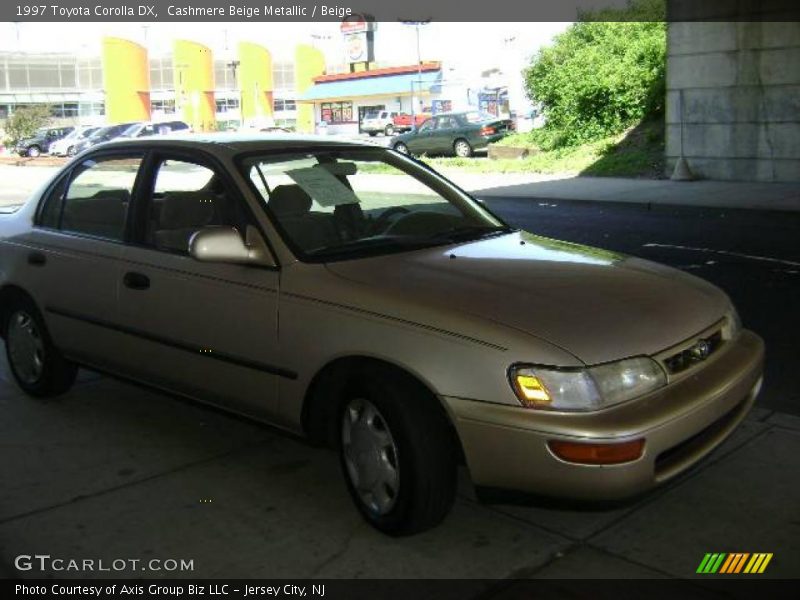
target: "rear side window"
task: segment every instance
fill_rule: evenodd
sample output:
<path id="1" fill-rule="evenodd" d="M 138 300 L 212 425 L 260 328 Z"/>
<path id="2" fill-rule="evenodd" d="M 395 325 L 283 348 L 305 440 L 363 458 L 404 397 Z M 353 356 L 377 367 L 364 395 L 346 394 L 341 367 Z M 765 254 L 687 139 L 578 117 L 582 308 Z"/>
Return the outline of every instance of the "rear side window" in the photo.
<path id="1" fill-rule="evenodd" d="M 93 236 L 118 241 L 123 241 L 126 216 L 137 174 L 142 160 L 141 156 L 123 157 L 116 156 L 112 158 L 99 158 L 87 159 L 73 169 L 70 177 L 63 180 L 54 188 L 47 200 L 40 217 L 40 225 L 69 232 Z"/>

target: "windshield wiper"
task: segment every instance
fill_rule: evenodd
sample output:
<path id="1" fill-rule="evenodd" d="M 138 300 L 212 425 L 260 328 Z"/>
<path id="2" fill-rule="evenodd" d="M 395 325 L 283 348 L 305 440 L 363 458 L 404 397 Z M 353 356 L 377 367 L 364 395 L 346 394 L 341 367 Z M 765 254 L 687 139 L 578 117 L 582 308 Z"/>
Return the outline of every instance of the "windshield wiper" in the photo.
<path id="1" fill-rule="evenodd" d="M 388 249 L 406 249 L 411 245 L 416 245 L 421 241 L 417 238 L 411 239 L 406 236 L 375 236 L 373 237 L 363 238 L 352 240 L 334 245 L 321 247 L 306 252 L 307 254 L 314 257 L 346 255 L 360 252 L 364 250 L 376 248 L 381 250 Z"/>
<path id="2" fill-rule="evenodd" d="M 492 226 L 478 225 L 476 226 L 470 226 L 456 227 L 449 230 L 443 231 L 427 237 L 427 240 L 456 242 L 474 240 L 511 233 L 516 230 L 508 226 Z"/>
<path id="3" fill-rule="evenodd" d="M 372 249 L 398 251 L 429 247 L 446 243 L 480 239 L 497 235 L 510 233 L 516 230 L 506 226 L 469 226 L 455 228 L 431 235 L 395 236 L 376 236 L 352 240 L 334 245 L 315 249 L 305 252 L 312 257 L 333 257 L 346 256 Z"/>

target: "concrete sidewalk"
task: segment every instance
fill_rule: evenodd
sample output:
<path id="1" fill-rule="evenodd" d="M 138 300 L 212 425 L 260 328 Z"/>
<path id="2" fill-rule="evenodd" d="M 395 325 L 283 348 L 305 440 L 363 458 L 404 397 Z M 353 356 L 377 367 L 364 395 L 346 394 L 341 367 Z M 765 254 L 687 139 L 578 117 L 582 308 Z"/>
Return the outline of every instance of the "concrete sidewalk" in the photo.
<path id="1" fill-rule="evenodd" d="M 40 578 L 42 573 L 14 571 L 14 560 L 17 555 L 38 553 L 70 559 L 193 559 L 194 571 L 169 574 L 176 577 L 345 578 L 651 578 L 692 577 L 706 552 L 773 552 L 774 557 L 763 577 L 800 578 L 800 479 L 800 419 L 756 408 L 732 437 L 696 468 L 632 504 L 613 509 L 575 510 L 550 506 L 488 506 L 478 503 L 464 469 L 453 514 L 439 527 L 422 535 L 397 539 L 381 535 L 363 523 L 348 498 L 335 453 L 311 447 L 271 429 L 194 404 L 86 372 L 72 391 L 58 400 L 42 401 L 26 397 L 11 383 L 4 357 L 0 365 L 0 449 L 0 572 Z M 65 577 L 131 577 L 131 573 L 62 573 Z M 486 581 L 476 581 L 464 599 L 485 591 Z M 160 576 L 164 574 L 135 572 L 134 577 Z"/>
<path id="2" fill-rule="evenodd" d="M 531 177 L 526 180 L 512 174 L 502 176 L 492 175 L 475 178 L 470 174 L 460 175 L 454 172 L 449 175 L 463 187 L 479 197 L 518 197 L 543 200 L 619 202 L 658 205 L 678 205 L 720 208 L 796 211 L 800 210 L 800 183 L 775 183 L 708 181 L 679 182 L 668 180 L 630 179 L 622 178 L 586 177 L 553 178 Z"/>

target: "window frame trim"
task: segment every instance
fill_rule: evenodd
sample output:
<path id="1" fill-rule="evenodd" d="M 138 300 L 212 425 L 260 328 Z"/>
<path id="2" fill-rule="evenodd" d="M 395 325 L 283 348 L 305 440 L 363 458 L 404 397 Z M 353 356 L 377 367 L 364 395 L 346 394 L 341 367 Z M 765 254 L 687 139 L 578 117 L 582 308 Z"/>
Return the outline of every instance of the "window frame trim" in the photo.
<path id="1" fill-rule="evenodd" d="M 241 205 L 250 217 L 251 223 L 265 242 L 275 266 L 251 264 L 239 265 L 245 267 L 262 269 L 270 271 L 281 271 L 281 266 L 272 241 L 259 222 L 258 218 L 245 198 L 243 193 L 221 161 L 208 152 L 157 146 L 148 150 L 145 162 L 140 170 L 141 185 L 129 208 L 132 215 L 129 219 L 131 229 L 130 236 L 125 242 L 127 246 L 148 250 L 171 256 L 191 258 L 188 252 L 179 252 L 158 248 L 145 243 L 148 211 L 155 187 L 157 174 L 156 167 L 165 160 L 179 160 L 196 164 L 208 168 L 220 177 L 227 191 L 231 193 L 232 198 Z"/>
<path id="2" fill-rule="evenodd" d="M 66 236 L 94 240 L 123 245 L 129 243 L 132 210 L 141 180 L 143 168 L 147 160 L 148 150 L 139 148 L 104 148 L 76 158 L 64 168 L 64 170 L 53 179 L 39 199 L 33 221 L 33 228 L 45 231 L 54 232 Z M 63 229 L 62 225 L 64 208 L 66 203 L 66 195 L 73 182 L 75 171 L 85 160 L 94 160 L 103 159 L 107 157 L 141 157 L 141 161 L 136 174 L 130 194 L 130 200 L 126 209 L 121 239 L 111 238 L 83 232 Z M 59 198 L 58 217 L 57 227 L 49 227 L 41 224 L 43 209 L 51 199 L 54 192 L 62 182 L 65 184 Z"/>

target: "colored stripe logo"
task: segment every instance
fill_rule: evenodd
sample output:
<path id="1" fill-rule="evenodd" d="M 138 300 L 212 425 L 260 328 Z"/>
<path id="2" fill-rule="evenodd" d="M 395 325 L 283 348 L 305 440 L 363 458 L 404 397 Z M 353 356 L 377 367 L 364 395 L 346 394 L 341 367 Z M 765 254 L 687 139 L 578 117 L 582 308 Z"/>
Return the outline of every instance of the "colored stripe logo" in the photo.
<path id="1" fill-rule="evenodd" d="M 706 553 L 696 571 L 699 574 L 763 574 L 767 566 L 773 557 L 773 553 Z"/>

